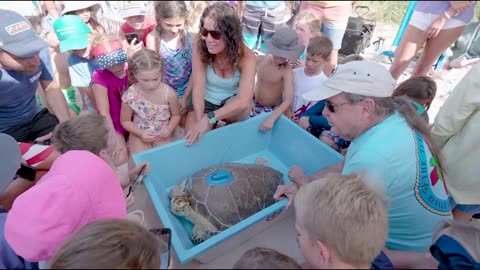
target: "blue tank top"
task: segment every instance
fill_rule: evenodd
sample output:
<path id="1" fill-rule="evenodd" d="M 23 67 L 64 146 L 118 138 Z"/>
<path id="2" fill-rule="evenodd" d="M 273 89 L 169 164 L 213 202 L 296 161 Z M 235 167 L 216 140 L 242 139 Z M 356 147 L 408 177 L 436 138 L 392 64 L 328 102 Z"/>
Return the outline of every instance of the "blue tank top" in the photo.
<path id="1" fill-rule="evenodd" d="M 162 81 L 172 87 L 177 93 L 178 97 L 182 97 L 186 90 L 191 73 L 192 69 L 192 41 L 189 33 L 186 31 L 184 32 L 185 38 L 185 42 L 186 44 L 185 49 L 183 46 L 177 49 L 168 48 L 164 42 L 160 41 L 160 54 L 164 60 L 164 64 L 163 71 Z"/>
<path id="2" fill-rule="evenodd" d="M 234 73 L 234 76 L 229 78 L 223 78 L 215 74 L 213 67 L 209 64 L 206 71 L 206 87 L 205 100 L 211 103 L 216 105 L 220 105 L 224 100 L 236 94 L 237 94 L 240 80 L 240 73 L 237 69 Z"/>

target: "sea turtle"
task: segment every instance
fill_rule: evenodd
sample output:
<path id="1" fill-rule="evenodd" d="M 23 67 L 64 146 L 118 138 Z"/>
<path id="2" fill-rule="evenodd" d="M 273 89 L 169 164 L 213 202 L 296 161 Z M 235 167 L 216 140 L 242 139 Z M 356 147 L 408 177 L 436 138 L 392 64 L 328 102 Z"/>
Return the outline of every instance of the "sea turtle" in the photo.
<path id="1" fill-rule="evenodd" d="M 194 224 L 190 237 L 193 243 L 198 244 L 269 206 L 275 203 L 273 196 L 277 186 L 283 183 L 283 174 L 268 166 L 268 161 L 262 158 L 258 158 L 254 164 L 228 163 L 210 167 L 201 170 L 184 180 L 170 191 L 169 196 L 171 203 L 171 210 L 173 214 L 183 217 Z"/>

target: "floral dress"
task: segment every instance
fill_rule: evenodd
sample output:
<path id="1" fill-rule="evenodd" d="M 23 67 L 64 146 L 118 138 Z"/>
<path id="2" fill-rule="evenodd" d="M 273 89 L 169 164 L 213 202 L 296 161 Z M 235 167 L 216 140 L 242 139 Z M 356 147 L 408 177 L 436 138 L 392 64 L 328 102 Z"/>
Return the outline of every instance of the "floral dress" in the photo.
<path id="1" fill-rule="evenodd" d="M 156 104 L 152 103 L 141 96 L 136 86 L 137 85 L 133 85 L 122 95 L 122 101 L 131 107 L 134 112 L 133 117 L 133 123 L 142 130 L 146 130 L 159 131 L 168 125 L 170 117 L 170 109 L 168 105 L 168 91 L 169 90 L 165 89 L 165 100 L 166 104 Z"/>

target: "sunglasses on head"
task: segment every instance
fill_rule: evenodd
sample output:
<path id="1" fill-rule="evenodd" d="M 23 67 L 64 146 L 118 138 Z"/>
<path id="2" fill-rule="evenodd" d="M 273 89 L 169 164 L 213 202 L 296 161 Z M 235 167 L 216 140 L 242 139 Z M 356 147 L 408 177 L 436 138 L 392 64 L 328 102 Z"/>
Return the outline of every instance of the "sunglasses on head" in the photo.
<path id="1" fill-rule="evenodd" d="M 222 35 L 222 33 L 218 30 L 207 30 L 206 28 L 202 27 L 200 33 L 204 38 L 208 38 L 207 37 L 209 33 L 211 37 L 216 40 L 220 40 Z"/>
<path id="2" fill-rule="evenodd" d="M 341 106 L 349 103 L 348 101 L 337 105 L 335 105 L 326 100 L 325 101 L 325 107 L 332 113 L 336 112 L 335 111 L 335 108 L 339 108 Z"/>

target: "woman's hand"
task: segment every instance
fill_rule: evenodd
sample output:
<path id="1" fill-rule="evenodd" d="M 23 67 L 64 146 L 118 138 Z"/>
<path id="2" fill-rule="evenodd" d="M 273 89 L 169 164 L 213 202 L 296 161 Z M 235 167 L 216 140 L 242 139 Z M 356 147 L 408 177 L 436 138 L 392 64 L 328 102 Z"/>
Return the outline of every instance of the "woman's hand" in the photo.
<path id="1" fill-rule="evenodd" d="M 457 14 L 460 14 L 466 11 L 470 6 L 473 2 L 474 1 L 450 1 L 450 5 L 452 9 L 453 8 Z M 456 15 L 456 14 L 452 16 L 452 17 Z"/>
<path id="2" fill-rule="evenodd" d="M 447 21 L 448 20 L 445 15 L 441 15 L 435 19 L 425 31 L 424 33 L 425 33 L 427 39 L 435 38 L 439 33 L 440 32 Z"/>
<path id="3" fill-rule="evenodd" d="M 203 135 L 206 131 L 210 130 L 211 126 L 208 119 L 206 115 L 204 115 L 200 121 L 198 121 L 186 135 L 185 138 L 186 141 L 186 145 L 192 145 L 198 137 L 198 139 L 199 143 L 200 142 Z"/>

